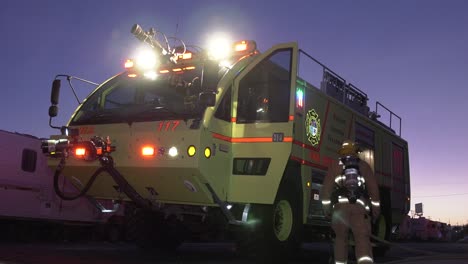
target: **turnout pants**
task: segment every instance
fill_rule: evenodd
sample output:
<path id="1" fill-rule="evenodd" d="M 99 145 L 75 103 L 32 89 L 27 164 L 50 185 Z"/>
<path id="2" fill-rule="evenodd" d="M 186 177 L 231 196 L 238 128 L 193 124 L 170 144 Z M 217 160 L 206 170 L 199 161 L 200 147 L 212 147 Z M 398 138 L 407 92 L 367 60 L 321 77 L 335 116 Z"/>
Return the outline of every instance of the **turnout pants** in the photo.
<path id="1" fill-rule="evenodd" d="M 348 251 L 349 229 L 353 232 L 355 243 L 355 251 L 356 259 L 358 264 L 369 263 L 373 263 L 372 248 L 370 241 L 371 227 L 371 218 L 366 212 L 365 208 L 359 204 L 340 203 L 335 205 L 332 216 L 332 228 L 336 234 L 334 250 L 335 263 L 342 264 L 347 263 Z"/>

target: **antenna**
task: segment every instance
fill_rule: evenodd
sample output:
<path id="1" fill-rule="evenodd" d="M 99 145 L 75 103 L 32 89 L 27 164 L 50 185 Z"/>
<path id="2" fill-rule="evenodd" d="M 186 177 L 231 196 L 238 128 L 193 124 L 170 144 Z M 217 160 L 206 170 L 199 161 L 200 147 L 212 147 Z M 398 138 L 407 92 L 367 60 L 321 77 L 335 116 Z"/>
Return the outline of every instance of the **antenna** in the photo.
<path id="1" fill-rule="evenodd" d="M 179 26 L 180 15 L 177 19 L 176 28 L 175 32 L 174 37 L 177 37 Z"/>

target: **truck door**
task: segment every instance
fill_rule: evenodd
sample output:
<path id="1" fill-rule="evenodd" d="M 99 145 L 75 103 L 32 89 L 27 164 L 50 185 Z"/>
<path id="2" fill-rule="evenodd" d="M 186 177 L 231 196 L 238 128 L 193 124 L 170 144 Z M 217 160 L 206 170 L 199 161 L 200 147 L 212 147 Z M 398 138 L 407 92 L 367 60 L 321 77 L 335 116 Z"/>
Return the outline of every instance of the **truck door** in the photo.
<path id="1" fill-rule="evenodd" d="M 251 63 L 235 78 L 233 83 L 232 127 L 232 136 L 231 140 L 233 164 L 232 173 L 229 184 L 228 201 L 273 204 L 284 170 L 291 152 L 293 130 L 294 108 L 294 85 L 296 81 L 298 48 L 296 43 L 276 45 L 265 53 L 260 55 Z"/>

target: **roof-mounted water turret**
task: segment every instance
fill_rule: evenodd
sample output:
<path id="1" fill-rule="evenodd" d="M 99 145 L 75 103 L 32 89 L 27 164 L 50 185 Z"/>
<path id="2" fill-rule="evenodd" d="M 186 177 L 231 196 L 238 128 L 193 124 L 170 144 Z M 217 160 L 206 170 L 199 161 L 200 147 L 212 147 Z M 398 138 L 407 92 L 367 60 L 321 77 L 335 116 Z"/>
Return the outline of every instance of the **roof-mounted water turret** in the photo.
<path id="1" fill-rule="evenodd" d="M 173 48 L 172 49 L 169 43 L 169 39 L 164 33 L 157 31 L 153 28 L 146 32 L 142 29 L 140 25 L 134 24 L 131 30 L 131 32 L 136 38 L 145 43 L 146 43 L 159 54 L 166 58 L 173 63 L 177 63 L 177 59 L 179 55 L 185 54 L 186 48 L 185 43 L 181 40 L 173 37 L 169 38 L 180 42 L 182 46 Z M 157 38 L 159 33 L 164 40 L 164 47 Z"/>

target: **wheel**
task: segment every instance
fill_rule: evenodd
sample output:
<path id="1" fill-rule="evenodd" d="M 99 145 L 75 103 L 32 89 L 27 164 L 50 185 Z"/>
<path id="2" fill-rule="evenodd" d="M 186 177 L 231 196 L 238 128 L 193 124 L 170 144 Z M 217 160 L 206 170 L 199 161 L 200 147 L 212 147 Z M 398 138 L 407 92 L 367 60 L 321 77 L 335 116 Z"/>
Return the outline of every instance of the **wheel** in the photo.
<path id="1" fill-rule="evenodd" d="M 266 205 L 256 204 L 252 205 L 251 210 L 248 216 L 246 226 L 241 227 L 242 230 L 238 239 L 238 249 L 242 255 L 246 256 L 253 257 L 259 262 L 282 262 L 290 256 L 295 250 L 299 249 L 301 244 L 302 214 L 298 192 L 294 191 L 293 185 L 286 182 L 281 186 L 273 205 Z"/>
<path id="2" fill-rule="evenodd" d="M 136 240 L 137 234 L 137 227 L 140 221 L 136 218 L 141 216 L 137 216 L 137 209 L 133 204 L 129 203 L 129 204 L 125 206 L 124 215 L 124 229 L 123 236 L 124 240 L 130 242 L 135 242 Z"/>
<path id="3" fill-rule="evenodd" d="M 278 241 L 283 242 L 287 240 L 292 233 L 293 223 L 293 212 L 292 207 L 289 201 L 285 200 L 280 200 L 274 208 L 273 229 L 275 236 Z"/>
<path id="4" fill-rule="evenodd" d="M 389 249 L 389 246 L 385 243 L 383 242 L 387 242 L 390 236 L 390 232 L 389 223 L 386 218 L 384 214 L 380 215 L 373 227 L 373 234 L 378 240 L 376 238 L 376 246 L 373 247 L 373 253 L 374 257 L 384 257 L 386 253 Z"/>
<path id="5" fill-rule="evenodd" d="M 132 215 L 128 219 L 126 226 L 126 235 L 127 239 L 132 240 L 136 243 L 137 246 L 144 250 L 155 251 L 153 250 L 169 253 L 174 251 L 181 245 L 185 238 L 186 230 L 177 219 L 171 218 L 164 219 L 163 215 L 156 212 L 152 212 L 141 209 L 135 209 Z"/>
<path id="6" fill-rule="evenodd" d="M 121 240 L 122 233 L 121 231 L 121 227 L 117 224 L 108 224 L 107 229 L 107 240 L 112 243 L 115 243 Z"/>
<path id="7" fill-rule="evenodd" d="M 133 236 L 136 245 L 142 249 L 149 250 L 157 248 L 153 240 L 157 239 L 157 230 L 155 218 L 153 214 L 142 209 L 136 209 L 134 215 L 132 223 Z"/>

